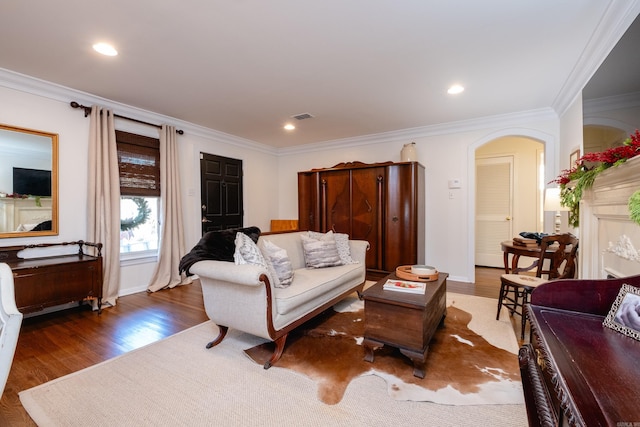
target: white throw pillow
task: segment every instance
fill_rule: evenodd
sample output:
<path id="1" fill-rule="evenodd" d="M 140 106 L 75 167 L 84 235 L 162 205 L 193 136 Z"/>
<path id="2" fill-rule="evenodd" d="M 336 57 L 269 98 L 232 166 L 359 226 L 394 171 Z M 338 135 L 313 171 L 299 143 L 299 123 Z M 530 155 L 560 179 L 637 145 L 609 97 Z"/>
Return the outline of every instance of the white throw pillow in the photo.
<path id="1" fill-rule="evenodd" d="M 235 240 L 235 244 L 234 261 L 236 265 L 250 264 L 264 267 L 268 272 L 271 280 L 276 287 L 280 285 L 277 275 L 271 266 L 266 260 L 258 247 L 249 236 L 241 232 L 237 232 Z"/>
<path id="2" fill-rule="evenodd" d="M 335 240 L 339 256 L 341 260 L 343 265 L 359 263 L 357 261 L 353 260 L 351 256 L 349 242 L 349 235 L 345 233 L 335 233 L 331 230 L 326 233 L 321 233 L 312 231 L 308 231 L 309 237 L 316 239 L 322 240 L 324 238 L 331 238 L 328 236 L 332 236 Z"/>
<path id="3" fill-rule="evenodd" d="M 287 287 L 292 284 L 294 274 L 290 260 L 285 249 L 279 247 L 270 241 L 268 240 L 264 240 L 262 247 L 263 254 L 268 264 L 270 264 L 278 279 L 279 283 L 277 287 Z"/>
<path id="4" fill-rule="evenodd" d="M 328 236 L 325 235 L 322 239 L 315 239 L 304 235 L 300 235 L 303 245 L 304 256 L 306 266 L 310 268 L 320 268 L 343 265 L 337 249 L 336 242 L 332 235 Z"/>

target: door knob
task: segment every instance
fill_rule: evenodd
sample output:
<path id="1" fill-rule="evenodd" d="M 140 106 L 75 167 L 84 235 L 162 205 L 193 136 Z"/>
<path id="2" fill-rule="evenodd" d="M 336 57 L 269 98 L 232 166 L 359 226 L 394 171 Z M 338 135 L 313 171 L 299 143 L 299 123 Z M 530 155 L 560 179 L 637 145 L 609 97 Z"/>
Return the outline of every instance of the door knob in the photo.
<path id="1" fill-rule="evenodd" d="M 509 217 L 508 215 L 505 219 L 506 221 L 510 221 L 511 219 L 510 215 Z"/>

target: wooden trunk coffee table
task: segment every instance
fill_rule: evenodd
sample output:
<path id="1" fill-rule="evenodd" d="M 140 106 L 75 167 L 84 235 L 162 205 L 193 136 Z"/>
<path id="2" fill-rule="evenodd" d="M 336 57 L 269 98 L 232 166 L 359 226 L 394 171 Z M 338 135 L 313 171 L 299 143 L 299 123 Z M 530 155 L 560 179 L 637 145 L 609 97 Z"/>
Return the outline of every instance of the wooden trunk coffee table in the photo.
<path id="1" fill-rule="evenodd" d="M 446 314 L 446 283 L 447 273 L 440 272 L 437 281 L 425 282 L 426 286 L 425 294 L 415 294 L 382 289 L 384 284 L 388 279 L 397 279 L 396 274 L 391 274 L 363 292 L 362 296 L 365 302 L 365 328 L 363 345 L 365 350 L 365 361 L 374 362 L 374 351 L 386 345 L 397 348 L 413 362 L 414 370 L 413 375 L 423 379 L 425 375 L 424 367 L 430 341 L 439 325 L 443 322 Z"/>

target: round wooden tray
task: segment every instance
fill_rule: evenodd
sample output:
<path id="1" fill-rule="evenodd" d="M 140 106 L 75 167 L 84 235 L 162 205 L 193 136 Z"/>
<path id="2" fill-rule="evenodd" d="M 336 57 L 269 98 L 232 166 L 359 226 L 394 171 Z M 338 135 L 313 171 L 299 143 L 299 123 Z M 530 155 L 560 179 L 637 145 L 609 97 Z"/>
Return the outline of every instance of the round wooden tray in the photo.
<path id="1" fill-rule="evenodd" d="M 438 279 L 439 274 L 436 270 L 436 273 L 431 275 L 416 275 L 411 272 L 411 265 L 405 265 L 397 267 L 395 273 L 398 278 L 412 281 L 416 281 L 427 282 L 434 281 Z"/>

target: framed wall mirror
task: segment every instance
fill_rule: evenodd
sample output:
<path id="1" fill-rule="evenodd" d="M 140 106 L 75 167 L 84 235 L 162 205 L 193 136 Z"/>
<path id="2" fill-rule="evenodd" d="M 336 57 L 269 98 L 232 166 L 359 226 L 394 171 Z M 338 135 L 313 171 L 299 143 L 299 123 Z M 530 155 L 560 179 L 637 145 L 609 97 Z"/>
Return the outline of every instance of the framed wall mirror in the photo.
<path id="1" fill-rule="evenodd" d="M 58 134 L 0 124 L 0 205 L 0 238 L 58 235 Z"/>

